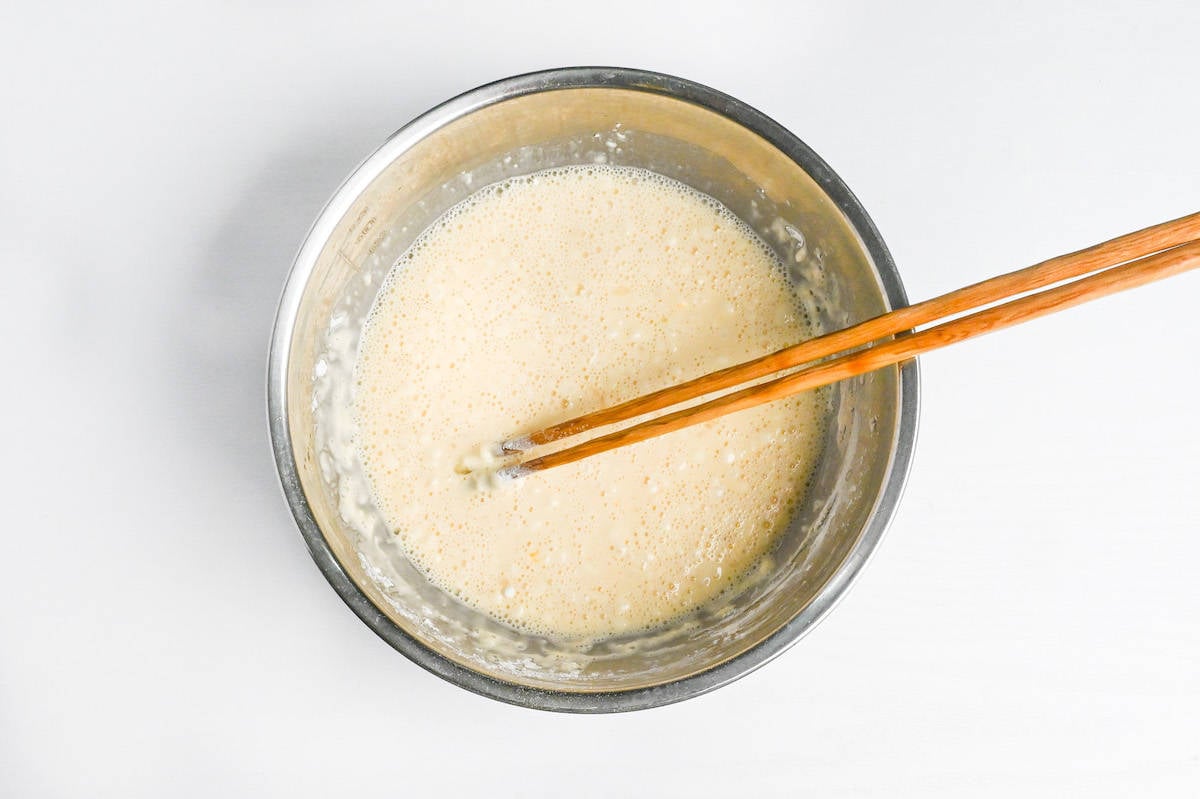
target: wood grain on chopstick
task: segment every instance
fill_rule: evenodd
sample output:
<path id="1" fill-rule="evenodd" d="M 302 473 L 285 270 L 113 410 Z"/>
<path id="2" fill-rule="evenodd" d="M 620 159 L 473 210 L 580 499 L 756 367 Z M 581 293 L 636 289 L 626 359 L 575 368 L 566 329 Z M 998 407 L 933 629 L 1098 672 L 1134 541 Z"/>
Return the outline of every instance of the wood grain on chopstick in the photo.
<path id="1" fill-rule="evenodd" d="M 506 452 L 518 452 L 652 412 L 814 361 L 926 324 L 1031 291 L 1200 238 L 1200 213 L 1196 213 L 1142 229 L 1072 253 L 1062 255 L 1023 269 L 986 280 L 919 303 L 884 314 L 848 328 L 682 383 L 503 442 L 500 448 Z"/>
<path id="2" fill-rule="evenodd" d="M 565 464 L 696 424 L 897 363 L 950 344 L 1043 316 L 1085 302 L 1200 267 L 1200 241 L 1191 241 L 1053 288 L 1006 302 L 912 334 L 876 343 L 868 348 L 846 354 L 775 379 L 605 435 L 562 450 L 506 467 L 500 472 L 516 476 Z M 883 321 L 901 310 L 875 320 L 884 330 L 892 327 Z M 870 343 L 856 336 L 847 348 Z M 1059 258 L 1042 265 L 1054 265 Z M 1194 220 L 1197 214 L 1183 219 Z"/>

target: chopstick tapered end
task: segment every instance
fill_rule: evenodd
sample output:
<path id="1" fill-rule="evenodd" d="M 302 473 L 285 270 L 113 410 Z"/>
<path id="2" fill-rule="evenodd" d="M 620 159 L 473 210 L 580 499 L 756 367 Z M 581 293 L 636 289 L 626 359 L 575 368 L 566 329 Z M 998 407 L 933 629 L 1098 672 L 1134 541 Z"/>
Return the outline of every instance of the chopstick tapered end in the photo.
<path id="1" fill-rule="evenodd" d="M 514 454 L 524 452 L 532 448 L 534 444 L 530 436 L 526 435 L 506 440 L 499 444 L 501 454 Z"/>
<path id="2" fill-rule="evenodd" d="M 518 463 L 503 467 L 495 472 L 495 475 L 498 480 L 514 480 L 522 478 L 532 474 L 534 470 L 522 464 Z"/>

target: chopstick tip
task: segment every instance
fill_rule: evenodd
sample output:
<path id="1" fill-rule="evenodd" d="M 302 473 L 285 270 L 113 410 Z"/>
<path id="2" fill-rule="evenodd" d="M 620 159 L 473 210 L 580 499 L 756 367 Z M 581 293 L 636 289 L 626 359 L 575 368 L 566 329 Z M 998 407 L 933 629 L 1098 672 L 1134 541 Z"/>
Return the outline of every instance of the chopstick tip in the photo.
<path id="1" fill-rule="evenodd" d="M 526 435 L 502 441 L 499 446 L 500 454 L 511 454 L 520 453 L 531 449 L 534 445 L 530 436 Z"/>
<path id="2" fill-rule="evenodd" d="M 527 476 L 533 472 L 534 470 L 522 464 L 518 463 L 500 468 L 495 473 L 496 480 L 516 480 Z"/>

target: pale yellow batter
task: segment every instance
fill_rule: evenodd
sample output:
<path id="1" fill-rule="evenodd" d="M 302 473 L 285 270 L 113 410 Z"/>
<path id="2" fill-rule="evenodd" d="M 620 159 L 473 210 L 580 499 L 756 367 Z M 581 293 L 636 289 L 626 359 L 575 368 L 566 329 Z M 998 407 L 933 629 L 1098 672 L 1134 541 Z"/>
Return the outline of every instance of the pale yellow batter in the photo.
<path id="1" fill-rule="evenodd" d="M 520 629 L 557 636 L 600 636 L 661 624 L 706 602 L 741 578 L 769 549 L 803 490 L 819 451 L 824 416 L 819 396 L 801 395 L 484 490 L 460 470 L 483 446 L 798 342 L 812 334 L 777 260 L 746 226 L 710 198 L 647 171 L 612 167 L 574 167 L 511 180 L 479 191 L 428 230 L 389 274 L 364 329 L 354 377 L 358 451 L 381 511 L 415 563 L 436 583 L 471 605 Z"/>

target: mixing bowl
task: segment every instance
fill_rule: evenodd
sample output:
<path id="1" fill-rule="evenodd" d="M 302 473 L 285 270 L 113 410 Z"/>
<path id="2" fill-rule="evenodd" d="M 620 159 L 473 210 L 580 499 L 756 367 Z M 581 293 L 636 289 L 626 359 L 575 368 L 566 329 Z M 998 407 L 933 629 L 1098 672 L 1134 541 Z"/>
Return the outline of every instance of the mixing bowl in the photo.
<path id="1" fill-rule="evenodd" d="M 823 450 L 804 498 L 769 560 L 739 590 L 659 629 L 599 640 L 563 641 L 522 633 L 477 612 L 434 586 L 410 562 L 380 518 L 353 450 L 352 360 L 361 327 L 384 275 L 414 239 L 443 212 L 485 184 L 562 165 L 603 163 L 641 167 L 669 176 L 715 198 L 744 220 L 777 252 L 820 330 L 840 328 L 907 303 L 894 263 L 869 217 L 842 181 L 812 150 L 771 119 L 729 96 L 680 78 L 629 69 L 571 68 L 513 77 L 470 91 L 426 113 L 392 136 L 347 179 L 319 216 L 295 260 L 277 314 L 269 361 L 269 420 L 277 466 L 288 502 L 313 558 L 339 595 L 374 632 L 419 665 L 460 686 L 496 699 L 536 708 L 582 712 L 631 710 L 675 702 L 721 686 L 758 667 L 794 643 L 835 605 L 873 552 L 898 502 L 910 460 L 917 424 L 918 376 L 915 362 L 886 369 L 827 388 L 828 419 Z M 505 291 L 482 276 L 465 291 Z"/>

